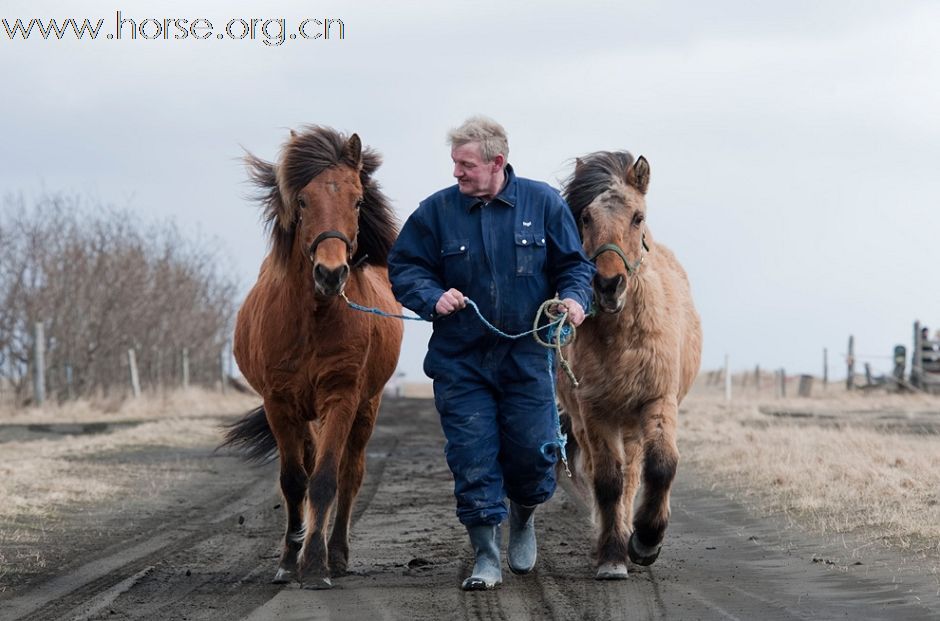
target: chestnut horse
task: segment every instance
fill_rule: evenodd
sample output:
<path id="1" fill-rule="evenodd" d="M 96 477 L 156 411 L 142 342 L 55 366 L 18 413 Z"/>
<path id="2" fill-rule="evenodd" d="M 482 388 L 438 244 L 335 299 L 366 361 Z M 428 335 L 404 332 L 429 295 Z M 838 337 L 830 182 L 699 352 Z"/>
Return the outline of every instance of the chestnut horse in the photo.
<path id="1" fill-rule="evenodd" d="M 402 312 L 392 294 L 387 274 L 387 255 L 397 235 L 396 219 L 388 202 L 372 178 L 381 158 L 368 148 L 364 152 L 357 134 L 346 137 L 329 128 L 310 126 L 288 139 L 276 165 L 247 154 L 246 162 L 254 182 L 263 190 L 262 202 L 271 237 L 271 251 L 262 264 L 258 279 L 238 313 L 233 353 L 247 381 L 263 397 L 263 405 L 229 428 L 224 444 L 244 449 L 252 458 L 263 459 L 276 449 L 280 459 L 280 485 L 285 500 L 287 527 L 275 584 L 297 579 L 314 588 L 331 588 L 330 577 L 345 574 L 348 561 L 348 537 L 353 503 L 364 477 L 366 444 L 372 434 L 384 385 L 395 370 L 402 340 L 403 322 L 352 311 L 340 295 L 345 291 L 355 300 L 390 313 Z M 334 509 L 332 531 L 327 544 L 326 535 Z"/>
<path id="2" fill-rule="evenodd" d="M 686 274 L 671 251 L 654 241 L 646 222 L 646 195 L 650 173 L 647 159 L 622 152 L 597 152 L 578 160 L 573 175 L 565 182 L 565 197 L 579 225 L 585 251 L 598 266 L 593 283 L 596 315 L 579 326 L 578 337 L 569 348 L 569 361 L 581 384 L 577 389 L 564 374 L 559 374 L 558 391 L 560 402 L 568 414 L 580 454 L 579 464 L 592 483 L 595 512 L 599 533 L 596 550 L 597 579 L 626 579 L 628 558 L 639 565 L 653 564 L 659 554 L 670 514 L 669 497 L 679 458 L 676 440 L 678 406 L 690 388 L 700 366 L 702 334 Z M 644 493 L 637 513 L 633 513 L 634 499 L 642 476 Z"/>

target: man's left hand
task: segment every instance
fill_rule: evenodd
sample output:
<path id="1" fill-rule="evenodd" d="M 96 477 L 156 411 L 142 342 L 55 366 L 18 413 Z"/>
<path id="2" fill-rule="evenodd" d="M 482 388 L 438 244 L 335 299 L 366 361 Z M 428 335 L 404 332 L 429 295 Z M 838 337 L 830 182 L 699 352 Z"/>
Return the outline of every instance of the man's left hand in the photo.
<path id="1" fill-rule="evenodd" d="M 567 309 L 567 322 L 576 327 L 580 326 L 585 318 L 585 313 L 583 308 L 578 301 L 571 298 L 566 298 L 562 300 L 561 304 L 556 305 L 554 310 L 557 312 L 563 312 Z"/>

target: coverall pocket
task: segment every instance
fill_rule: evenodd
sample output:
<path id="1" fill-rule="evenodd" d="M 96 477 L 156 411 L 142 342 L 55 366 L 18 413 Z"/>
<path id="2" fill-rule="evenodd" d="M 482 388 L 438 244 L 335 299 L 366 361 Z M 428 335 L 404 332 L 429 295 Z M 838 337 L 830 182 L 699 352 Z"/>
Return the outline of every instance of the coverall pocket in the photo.
<path id="1" fill-rule="evenodd" d="M 516 276 L 539 274 L 544 268 L 546 256 L 546 246 L 544 233 L 537 231 L 524 230 L 515 234 Z"/>
<path id="2" fill-rule="evenodd" d="M 445 288 L 454 287 L 460 289 L 466 288 L 469 283 L 471 274 L 469 243 L 467 239 L 446 241 L 442 245 L 441 256 L 445 280 Z"/>

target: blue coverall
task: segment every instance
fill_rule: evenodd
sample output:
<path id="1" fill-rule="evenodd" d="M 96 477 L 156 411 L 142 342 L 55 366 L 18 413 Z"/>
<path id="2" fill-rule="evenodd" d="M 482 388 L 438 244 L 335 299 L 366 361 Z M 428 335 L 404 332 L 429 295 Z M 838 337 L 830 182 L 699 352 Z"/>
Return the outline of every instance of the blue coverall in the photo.
<path id="1" fill-rule="evenodd" d="M 458 519 L 467 526 L 499 524 L 507 515 L 505 497 L 524 505 L 542 504 L 554 494 L 556 451 L 542 452 L 543 444 L 557 440 L 547 351 L 530 337 L 510 341 L 489 331 L 470 308 L 437 318 L 434 306 L 446 289 L 455 288 L 477 303 L 483 316 L 504 332 L 517 333 L 529 330 L 540 303 L 553 297 L 576 299 L 587 312 L 591 298 L 591 281 L 596 269 L 583 253 L 573 216 L 558 192 L 544 183 L 517 177 L 507 164 L 505 186 L 491 202 L 461 194 L 456 185 L 440 191 L 423 201 L 405 224 L 389 256 L 389 274 L 395 296 L 406 307 L 434 323 L 423 370 L 433 381 L 435 401 L 447 441 L 445 455 L 454 477 Z"/>

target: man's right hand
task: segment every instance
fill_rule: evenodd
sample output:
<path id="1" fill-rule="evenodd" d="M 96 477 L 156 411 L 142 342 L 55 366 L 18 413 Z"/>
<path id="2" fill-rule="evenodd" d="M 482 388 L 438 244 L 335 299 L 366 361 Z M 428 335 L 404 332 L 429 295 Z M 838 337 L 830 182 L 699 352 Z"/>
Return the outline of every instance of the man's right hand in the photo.
<path id="1" fill-rule="evenodd" d="M 466 304 L 466 300 L 463 294 L 457 289 L 451 288 L 443 293 L 435 305 L 435 313 L 442 316 L 447 315 L 457 310 L 465 308 Z"/>

